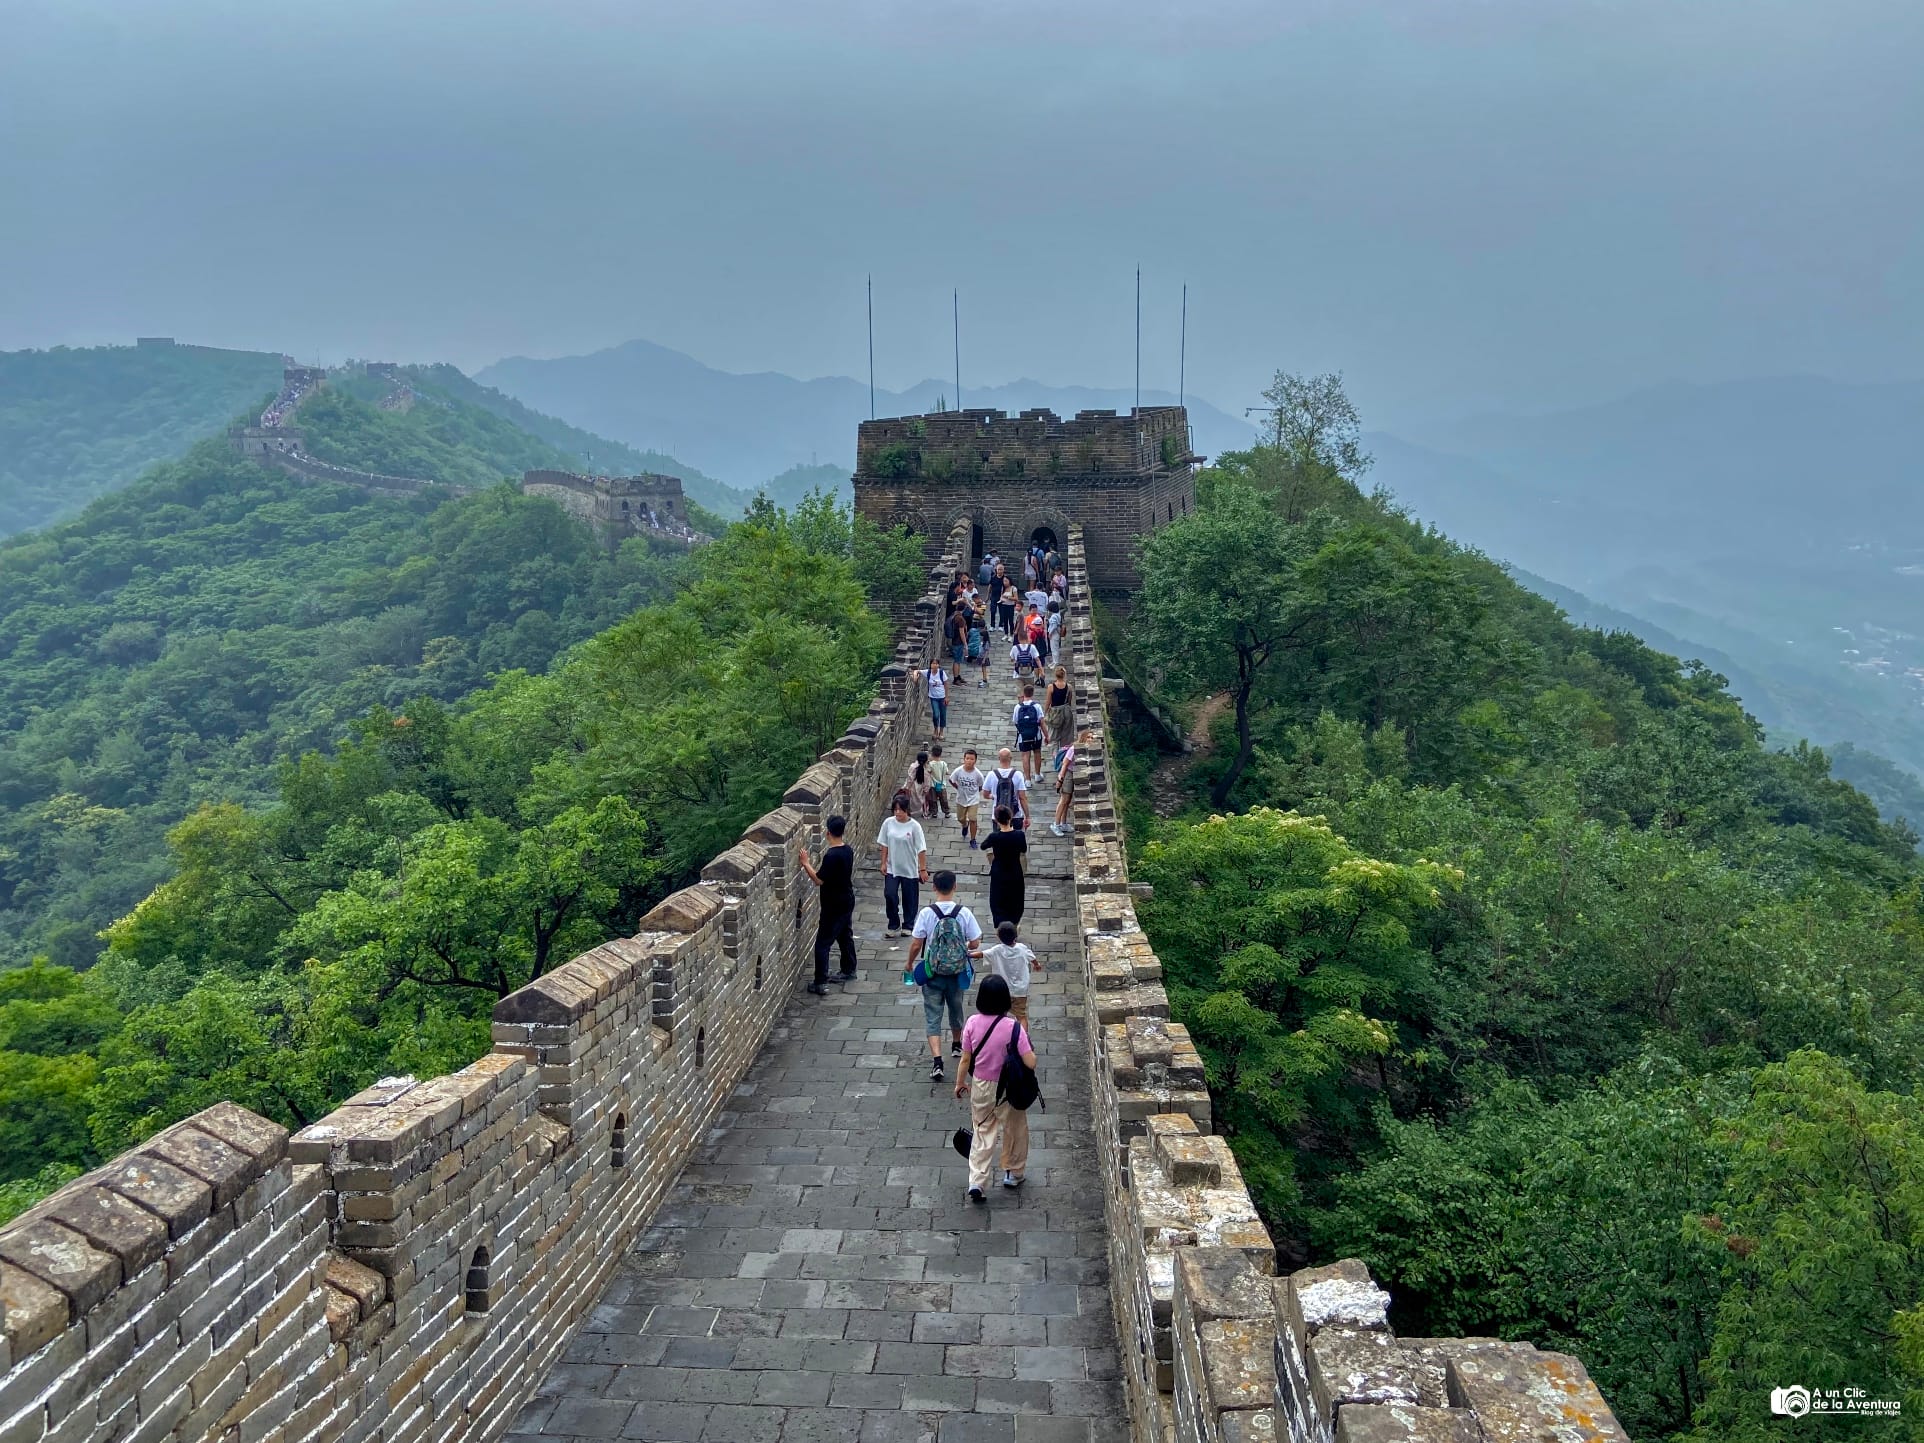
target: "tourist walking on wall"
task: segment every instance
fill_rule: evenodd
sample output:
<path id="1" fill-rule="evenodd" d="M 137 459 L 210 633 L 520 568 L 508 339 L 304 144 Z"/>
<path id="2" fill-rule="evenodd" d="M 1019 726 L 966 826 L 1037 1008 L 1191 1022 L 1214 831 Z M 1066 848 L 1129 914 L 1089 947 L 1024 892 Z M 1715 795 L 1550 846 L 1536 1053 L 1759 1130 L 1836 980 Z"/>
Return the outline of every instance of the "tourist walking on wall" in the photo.
<path id="1" fill-rule="evenodd" d="M 965 595 L 961 603 L 950 614 L 946 622 L 948 647 L 955 672 L 960 673 L 965 660 L 970 619 L 973 613 L 973 605 Z"/>
<path id="2" fill-rule="evenodd" d="M 1024 859 L 1027 849 L 1026 832 L 1013 828 L 1010 808 L 998 805 L 994 811 L 995 831 L 981 841 L 981 849 L 990 854 L 989 885 L 989 905 L 993 924 L 998 926 L 1005 921 L 1019 924 L 1025 909 L 1025 884 Z"/>
<path id="3" fill-rule="evenodd" d="M 1074 731 L 1073 692 L 1065 666 L 1057 665 L 1054 670 L 1046 695 L 1044 718 L 1047 738 L 1061 746 Z"/>
<path id="4" fill-rule="evenodd" d="M 1012 1014 L 1024 1024 L 1028 1024 L 1028 1003 L 1032 971 L 1043 971 L 1043 965 L 1028 945 L 1018 940 L 1018 927 L 1014 921 L 1004 921 L 996 925 L 996 942 L 982 948 L 983 973 L 1000 977 L 1009 987 Z"/>
<path id="5" fill-rule="evenodd" d="M 972 616 L 967 645 L 967 659 L 979 667 L 979 687 L 986 689 L 989 684 L 990 659 L 984 606 L 978 603 Z"/>
<path id="6" fill-rule="evenodd" d="M 1015 582 L 1005 574 L 1004 568 L 998 565 L 991 583 L 991 600 L 996 609 L 996 619 L 999 627 L 1010 640 L 1014 638 L 1016 615 L 1017 594 Z"/>
<path id="7" fill-rule="evenodd" d="M 955 1096 L 969 1098 L 973 1132 L 970 1149 L 968 1197 L 981 1204 L 999 1163 L 1003 1188 L 1018 1190 L 1025 1181 L 1029 1142 L 1026 1108 L 1035 1100 L 1032 1076 L 1038 1060 L 1025 1025 L 1012 1015 L 1009 987 L 999 975 L 984 978 L 976 998 L 976 1012 L 965 1026 Z M 1024 1086 L 1018 1090 L 1015 1077 L 1004 1074 L 1022 1071 Z M 1010 1060 L 1020 1058 L 1020 1070 Z"/>
<path id="8" fill-rule="evenodd" d="M 950 814 L 948 796 L 948 779 L 952 770 L 943 757 L 943 748 L 939 743 L 931 746 L 927 772 L 928 801 L 925 810 L 929 817 L 940 815 L 946 817 Z"/>
<path id="9" fill-rule="evenodd" d="M 940 741 L 945 734 L 947 718 L 948 692 L 953 675 L 944 663 L 937 659 L 924 671 L 918 670 L 913 674 L 919 678 L 925 678 L 930 714 L 932 740 Z"/>
<path id="10" fill-rule="evenodd" d="M 825 822 L 830 845 L 825 848 L 819 866 L 812 864 L 806 845 L 799 850 L 798 859 L 801 870 L 819 889 L 819 911 L 814 947 L 814 978 L 807 991 L 818 996 L 827 992 L 829 950 L 832 945 L 839 945 L 841 962 L 839 980 L 845 983 L 856 979 L 857 964 L 852 923 L 855 900 L 853 881 L 854 851 L 845 841 L 846 819 L 838 813 Z"/>
<path id="11" fill-rule="evenodd" d="M 978 847 L 978 815 L 987 775 L 979 769 L 977 752 L 972 748 L 965 751 L 962 766 L 950 773 L 949 782 L 953 792 L 955 814 L 972 850 Z"/>
<path id="12" fill-rule="evenodd" d="M 1036 700 L 1034 685 L 1026 683 L 1022 686 L 1020 699 L 1013 709 L 1011 719 L 1021 760 L 1023 776 L 1028 781 L 1034 781 L 1040 774 L 1040 755 L 1044 742 L 1046 719 L 1042 708 Z"/>
<path id="13" fill-rule="evenodd" d="M 946 1012 L 952 1035 L 952 1050 L 958 1055 L 963 1051 L 963 998 L 973 977 L 973 960 L 980 954 L 981 927 L 971 911 L 954 900 L 956 875 L 945 869 L 934 874 L 935 901 L 917 914 L 907 961 L 907 975 L 922 991 L 932 1081 L 941 1081 L 944 1073 L 941 1049 L 942 1022 Z"/>
<path id="14" fill-rule="evenodd" d="M 1016 830 L 1026 830 L 1029 817 L 1028 782 L 1014 763 L 1010 748 L 999 749 L 997 765 L 990 773 L 985 782 L 985 801 L 991 809 L 1004 806 L 1010 808 Z"/>
<path id="15" fill-rule="evenodd" d="M 905 935 L 917 911 L 920 883 L 928 878 L 926 837 L 920 824 L 910 816 L 910 796 L 904 791 L 894 796 L 891 816 L 883 822 L 877 837 L 884 891 L 887 922 L 886 936 L 892 938 Z"/>
<path id="16" fill-rule="evenodd" d="M 1051 830 L 1057 836 L 1072 835 L 1073 829 L 1070 819 L 1075 791 L 1077 750 L 1091 743 L 1094 733 L 1086 728 L 1075 740 L 1058 751 L 1055 758 L 1055 785 L 1058 798 Z"/>
<path id="17" fill-rule="evenodd" d="M 1013 677 L 1019 681 L 1032 681 L 1040 675 L 1042 663 L 1038 649 L 1026 636 L 1026 632 L 1010 646 L 1010 657 Z"/>

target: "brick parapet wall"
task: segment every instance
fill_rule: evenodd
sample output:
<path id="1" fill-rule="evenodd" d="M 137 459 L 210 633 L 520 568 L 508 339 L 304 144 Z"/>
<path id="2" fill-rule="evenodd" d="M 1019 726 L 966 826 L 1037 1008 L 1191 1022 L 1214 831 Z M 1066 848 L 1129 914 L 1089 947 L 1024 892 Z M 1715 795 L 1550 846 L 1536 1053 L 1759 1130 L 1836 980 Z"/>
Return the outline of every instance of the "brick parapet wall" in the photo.
<path id="1" fill-rule="evenodd" d="M 857 474 L 878 475 L 906 464 L 915 474 L 933 479 L 976 478 L 988 483 L 1024 479 L 1033 483 L 1060 475 L 1139 472 L 1164 466 L 1163 439 L 1170 436 L 1184 458 L 1188 452 L 1186 412 L 1181 406 L 1143 407 L 1130 414 L 1088 409 L 1066 420 L 1041 407 L 1012 416 L 988 408 L 863 421 L 858 430 Z"/>
<path id="2" fill-rule="evenodd" d="M 798 845 L 822 846 L 826 816 L 842 810 L 858 838 L 878 825 L 883 788 L 905 774 L 927 714 L 911 673 L 931 656 L 943 583 L 962 564 L 967 528 L 953 533 L 867 713 L 690 887 L 669 896 L 637 929 L 555 969 L 498 1004 L 491 1053 L 445 1078 L 379 1081 L 297 1135 L 229 1102 L 197 1114 L 71 1184 L 0 1230 L 0 1443 L 200 1443 L 451 1443 L 500 1437 L 709 1129 L 726 1120 L 727 1103 L 811 961 L 817 897 L 793 866 Z"/>
<path id="3" fill-rule="evenodd" d="M 1111 1282 L 1133 1443 L 1484 1443 L 1515 1439 L 1628 1441 L 1578 1359 L 1492 1339 L 1397 1339 L 1387 1326 L 1387 1298 L 1356 1259 L 1275 1277 L 1275 1252 L 1227 1142 L 1215 1135 L 1202 1062 L 1183 1024 L 1171 1021 L 1161 965 L 1137 918 L 1119 827 L 1083 528 L 1069 527 L 1067 551 L 1072 597 L 1066 639 L 1079 725 L 1095 731 L 1094 744 L 1078 748 L 1074 867 L 1092 1055 L 1093 1116 L 1105 1178 Z"/>

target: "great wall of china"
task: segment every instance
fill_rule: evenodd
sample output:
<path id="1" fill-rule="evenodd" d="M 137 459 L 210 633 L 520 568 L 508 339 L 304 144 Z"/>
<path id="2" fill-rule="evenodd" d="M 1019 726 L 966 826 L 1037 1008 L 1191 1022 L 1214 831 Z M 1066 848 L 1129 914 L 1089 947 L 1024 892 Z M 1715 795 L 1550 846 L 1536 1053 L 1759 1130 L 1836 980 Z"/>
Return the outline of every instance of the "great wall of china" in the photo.
<path id="1" fill-rule="evenodd" d="M 794 861 L 838 811 L 863 845 L 926 732 L 927 706 L 914 675 L 936 652 L 945 580 L 968 561 L 982 519 L 962 514 L 931 545 L 931 577 L 866 713 L 733 845 L 623 937 L 561 965 L 497 1005 L 492 1052 L 450 1077 L 380 1081 L 297 1135 L 230 1103 L 198 1113 L 73 1183 L 0 1231 L 0 1442 L 488 1443 L 511 1430 L 645 1438 L 1116 1440 L 1138 1443 L 1578 1443 L 1626 1438 L 1577 1359 L 1495 1339 L 1398 1339 L 1386 1323 L 1387 1298 L 1354 1259 L 1276 1276 L 1276 1252 L 1213 1120 L 1200 1056 L 1170 1012 L 1159 960 L 1139 924 L 1118 825 L 1085 524 L 1061 497 L 1071 601 L 1065 639 L 1079 726 L 1092 729 L 1066 847 L 1062 1015 L 1042 1024 L 1086 1037 L 1086 1061 L 1044 1072 L 1080 1135 L 1043 1145 L 1095 1156 L 1102 1240 L 1096 1260 L 1057 1256 L 1050 1191 L 1069 1192 L 1066 1170 L 1008 1212 L 943 1209 L 924 1176 L 962 1187 L 944 1138 L 898 1137 L 873 1103 L 898 1033 L 851 1034 L 815 1095 L 771 1096 L 757 1058 L 795 1047 L 798 1027 L 846 1028 L 798 990 L 811 968 L 816 898 Z M 943 1336 L 967 1286 L 1014 1314 L 1007 1348 Z M 837 1176 L 861 1125 L 928 1165 Z M 716 1145 L 757 1117 L 787 1125 L 746 1163 L 714 1162 Z M 906 1233 L 845 1232 L 831 1218 L 875 1208 L 899 1191 Z M 719 1269 L 695 1265 L 693 1214 L 746 1249 Z M 777 1203 L 766 1227 L 728 1215 L 759 1190 Z M 811 1191 L 849 1196 L 835 1209 L 783 1201 Z M 1073 1356 L 1083 1382 L 1035 1384 Z M 653 1431 L 663 1408 L 702 1432 Z M 1106 1317 L 1063 1318 L 1089 1292 Z M 862 1342 L 851 1329 L 862 1297 L 873 1299 Z"/>
<path id="2" fill-rule="evenodd" d="M 690 524 L 679 478 L 654 473 L 618 478 L 549 470 L 525 472 L 520 485 L 524 493 L 548 497 L 591 527 L 610 546 L 629 536 L 643 536 L 683 546 L 698 544 L 707 539 Z M 230 441 L 242 455 L 302 479 L 351 486 L 379 495 L 406 496 L 434 489 L 453 495 L 470 494 L 475 488 L 423 478 L 361 471 L 319 459 L 306 449 L 306 436 L 296 423 L 300 406 L 327 381 L 324 368 L 289 365 L 285 367 L 282 389 L 254 423 L 230 431 Z M 389 380 L 390 390 L 379 403 L 380 410 L 407 411 L 420 399 L 403 369 L 393 363 L 369 362 L 365 374 Z"/>

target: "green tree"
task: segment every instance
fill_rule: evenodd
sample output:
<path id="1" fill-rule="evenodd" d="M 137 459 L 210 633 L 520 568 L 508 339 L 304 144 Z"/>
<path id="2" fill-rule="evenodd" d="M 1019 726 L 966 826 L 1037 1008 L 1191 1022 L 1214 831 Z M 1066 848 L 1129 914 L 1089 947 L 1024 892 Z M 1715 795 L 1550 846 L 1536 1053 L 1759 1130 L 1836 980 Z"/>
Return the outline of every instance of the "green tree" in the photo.
<path id="1" fill-rule="evenodd" d="M 1221 1101 L 1223 1119 L 1268 1216 L 1293 1217 L 1297 1203 L 1288 1157 L 1276 1144 L 1294 1134 L 1314 1101 L 1325 1128 L 1341 1128 L 1345 1076 L 1360 1063 L 1373 1065 L 1396 1045 L 1397 1018 L 1420 1008 L 1428 970 L 1412 929 L 1456 879 L 1444 867 L 1383 862 L 1356 852 L 1321 819 L 1261 809 L 1180 828 L 1145 848 L 1137 874 L 1156 889 L 1140 906 L 1164 962 L 1177 1015 L 1192 1028 Z"/>
<path id="2" fill-rule="evenodd" d="M 1141 543 L 1139 567 L 1143 579 L 1134 622 L 1138 651 L 1156 659 L 1168 684 L 1200 691 L 1227 691 L 1233 710 L 1238 750 L 1210 792 L 1213 805 L 1223 806 L 1254 755 L 1256 717 L 1273 699 L 1275 675 L 1285 655 L 1308 650 L 1318 638 L 1319 617 L 1304 604 L 1296 569 L 1320 538 L 1319 527 L 1279 527 L 1265 499 L 1251 489 L 1219 486 L 1206 505 L 1150 535 Z"/>
<path id="3" fill-rule="evenodd" d="M 1747 1107 L 1717 1139 L 1730 1171 L 1725 1208 L 1695 1217 L 1689 1230 L 1723 1272 L 1726 1285 L 1717 1308 L 1715 1334 L 1704 1369 L 1710 1391 L 1698 1415 L 1698 1439 L 1791 1437 L 1798 1423 L 1769 1417 L 1767 1400 L 1774 1386 L 1859 1387 L 1872 1397 L 1901 1397 L 1907 1413 L 1924 1401 L 1924 1129 L 1924 1114 L 1916 1096 L 1868 1091 L 1838 1061 L 1812 1049 L 1758 1072 Z"/>

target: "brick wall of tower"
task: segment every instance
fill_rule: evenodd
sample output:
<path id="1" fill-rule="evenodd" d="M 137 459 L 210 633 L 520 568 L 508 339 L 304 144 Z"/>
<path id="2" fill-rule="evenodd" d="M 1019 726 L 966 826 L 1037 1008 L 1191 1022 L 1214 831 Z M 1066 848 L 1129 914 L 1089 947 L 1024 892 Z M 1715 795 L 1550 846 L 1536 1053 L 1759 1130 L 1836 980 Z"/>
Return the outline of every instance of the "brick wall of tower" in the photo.
<path id="1" fill-rule="evenodd" d="M 927 538 L 943 537 L 958 519 L 980 526 L 985 549 L 1018 556 L 1037 527 L 1049 527 L 1062 542 L 1071 523 L 1082 525 L 1093 584 L 1106 597 L 1125 597 L 1137 587 L 1134 553 L 1137 538 L 1193 508 L 1193 471 L 1188 459 L 1186 413 L 1179 407 L 1153 407 L 1128 415 L 1088 411 L 1066 421 L 1040 409 L 1012 417 L 996 411 L 960 411 L 862 423 L 853 485 L 857 512 L 879 525 L 907 524 Z"/>

